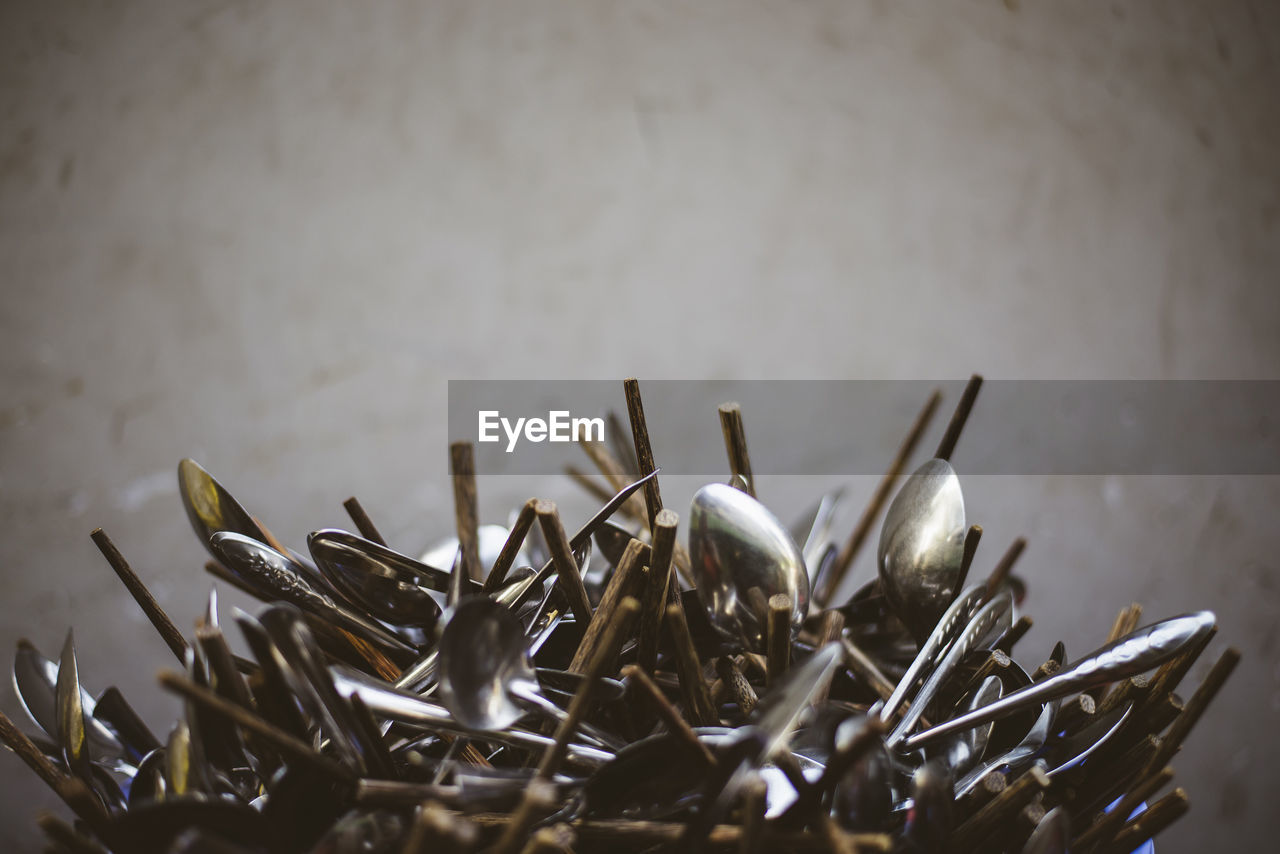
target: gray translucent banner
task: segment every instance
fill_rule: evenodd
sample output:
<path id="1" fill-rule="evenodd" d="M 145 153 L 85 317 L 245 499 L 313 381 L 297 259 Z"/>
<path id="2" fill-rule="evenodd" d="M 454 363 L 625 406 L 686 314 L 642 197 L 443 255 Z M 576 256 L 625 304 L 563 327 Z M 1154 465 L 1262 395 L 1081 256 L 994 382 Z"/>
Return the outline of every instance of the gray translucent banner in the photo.
<path id="1" fill-rule="evenodd" d="M 1280 475 L 1280 381 L 990 381 L 985 382 L 951 460 L 961 473 L 1003 475 Z M 883 472 L 916 416 L 936 387 L 943 398 L 913 458 L 913 466 L 932 456 L 964 387 L 964 381 L 641 381 L 644 412 L 657 464 L 668 474 L 725 478 L 728 466 L 717 406 L 730 401 L 741 405 L 753 473 L 764 475 L 875 475 Z M 576 438 L 610 438 L 606 413 L 615 412 L 629 445 L 627 412 L 621 381 L 449 381 L 449 439 L 475 442 L 477 474 L 561 474 L 566 465 L 595 471 Z"/>

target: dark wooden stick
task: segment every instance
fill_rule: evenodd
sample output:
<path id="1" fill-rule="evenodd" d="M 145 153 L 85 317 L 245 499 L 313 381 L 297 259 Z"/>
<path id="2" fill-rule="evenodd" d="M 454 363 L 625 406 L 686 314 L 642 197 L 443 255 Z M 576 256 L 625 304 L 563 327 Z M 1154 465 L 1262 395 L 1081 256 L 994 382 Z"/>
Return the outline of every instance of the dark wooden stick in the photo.
<path id="1" fill-rule="evenodd" d="M 289 734 L 250 711 L 193 682 L 182 675 L 171 671 L 162 671 L 158 678 L 161 685 L 166 689 L 226 717 L 242 728 L 259 736 L 272 744 L 282 754 L 333 780 L 344 783 L 354 783 L 357 777 L 350 769 L 315 751 L 311 746 Z"/>
<path id="2" fill-rule="evenodd" d="M 1148 697 L 1148 706 L 1161 703 L 1163 699 L 1174 691 L 1206 648 L 1218 631 L 1216 624 L 1201 642 L 1160 667 L 1153 678 Z M 1149 710 L 1144 708 L 1142 711 L 1145 717 Z"/>
<path id="3" fill-rule="evenodd" d="M 1163 740 L 1161 750 L 1149 764 L 1148 772 L 1164 765 L 1171 759 L 1236 667 L 1239 662 L 1241 655 L 1238 649 L 1231 647 L 1224 651 L 1205 679 L 1188 700 L 1183 711 L 1173 723 Z"/>
<path id="4" fill-rule="evenodd" d="M 633 617 L 638 614 L 640 605 L 634 597 L 626 596 L 617 605 L 614 619 L 608 623 L 583 672 L 583 680 L 566 711 L 566 716 L 558 726 L 553 744 L 546 749 L 537 768 L 536 776 L 549 781 L 558 770 L 567 752 L 567 746 L 591 704 L 596 687 L 601 677 L 606 675 L 611 664 L 615 659 Z"/>
<path id="5" fill-rule="evenodd" d="M 657 469 L 645 421 L 644 411 L 637 379 L 633 377 L 624 380 L 624 390 L 636 456 L 640 466 L 640 476 L 648 475 Z M 653 529 L 657 513 L 663 508 L 657 477 L 646 483 L 644 491 L 650 530 Z"/>
<path id="6" fill-rule="evenodd" d="M 1008 654 L 1002 650 L 992 649 L 987 658 L 968 681 L 968 687 L 979 687 L 985 679 L 1009 668 L 1013 662 Z"/>
<path id="7" fill-rule="evenodd" d="M 342 503 L 344 507 L 352 520 L 361 536 L 368 540 L 383 546 L 388 545 L 356 497 L 352 496 Z"/>
<path id="8" fill-rule="evenodd" d="M 1184 789 L 1176 788 L 1173 792 L 1153 804 L 1144 812 L 1127 823 L 1116 835 L 1112 843 L 1102 849 L 1101 854 L 1127 854 L 1172 825 L 1175 821 L 1187 813 L 1189 809 L 1189 799 Z"/>
<path id="9" fill-rule="evenodd" d="M 659 687 L 642 668 L 635 665 L 628 665 L 621 670 L 622 678 L 627 678 L 648 698 L 668 730 L 700 756 L 708 767 L 716 765 L 715 759 L 706 745 L 701 742 L 685 720 Z"/>
<path id="10" fill-rule="evenodd" d="M 883 700 L 888 700 L 894 690 L 894 684 L 884 675 L 867 654 L 848 637 L 843 637 L 842 641 L 845 665 L 877 694 Z M 926 727 L 929 725 L 922 722 L 922 726 Z"/>
<path id="11" fill-rule="evenodd" d="M 764 828 L 768 786 L 757 773 L 742 788 L 743 812 L 742 833 L 739 843 L 738 854 L 760 854 L 764 849 Z"/>
<path id="12" fill-rule="evenodd" d="M 450 444 L 450 468 L 452 477 L 457 535 L 462 552 L 462 560 L 468 578 L 477 582 L 483 581 L 484 577 L 479 558 L 477 496 L 474 459 L 474 447 L 470 442 L 460 441 Z"/>
<path id="13" fill-rule="evenodd" d="M 755 485 L 751 467 L 740 405 L 735 402 L 722 404 L 718 409 L 722 431 L 731 471 L 735 475 L 740 476 L 744 485 L 740 488 L 752 497 L 756 497 Z"/>
<path id="14" fill-rule="evenodd" d="M 830 642 L 842 639 L 846 619 L 841 611 L 831 609 L 821 613 L 819 625 L 819 634 L 815 648 L 820 648 Z M 811 705 L 818 706 L 825 702 L 829 696 L 830 686 L 830 680 L 815 694 Z"/>
<path id="15" fill-rule="evenodd" d="M 935 389 L 913 423 L 885 473 L 880 480 L 861 516 L 825 578 L 821 579 L 814 596 L 815 603 L 821 607 L 826 606 L 843 581 L 886 502 L 897 479 L 901 474 L 924 433 L 936 410 L 941 399 L 941 392 Z"/>
<path id="16" fill-rule="evenodd" d="M 623 598 L 637 596 L 642 580 L 642 556 L 649 551 L 648 546 L 639 540 L 633 538 L 629 542 L 596 608 L 568 667 L 569 672 L 583 673 L 592 655 L 597 652 L 597 646 L 609 625 L 615 620 L 618 608 Z"/>
<path id="17" fill-rule="evenodd" d="M 998 591 L 1008 578 L 1014 566 L 1027 545 L 1026 539 L 1022 537 L 1017 537 L 1006 551 L 988 577 L 986 584 L 985 599 L 990 600 Z"/>
<path id="18" fill-rule="evenodd" d="M 162 638 L 180 662 L 184 662 L 189 644 L 160 606 L 101 527 L 91 532 L 91 538 Z"/>
<path id="19" fill-rule="evenodd" d="M 666 608 L 666 624 L 673 643 L 680 686 L 686 709 L 693 724 L 700 726 L 714 726 L 720 723 L 710 696 L 708 686 L 702 676 L 702 664 L 698 657 L 681 604 L 677 601 Z"/>
<path id="20" fill-rule="evenodd" d="M 571 701 L 564 718 L 557 727 L 553 742 L 544 752 L 524 797 L 512 816 L 509 824 L 492 850 L 493 854 L 501 854 L 518 850 L 530 825 L 543 805 L 542 799 L 554 800 L 553 794 L 549 797 L 547 787 L 567 755 L 567 747 L 592 702 L 596 685 L 616 656 L 631 617 L 639 613 L 640 604 L 634 597 L 624 597 L 618 605 L 616 619 L 609 623 L 585 670 L 582 682 Z"/>
<path id="21" fill-rule="evenodd" d="M 590 603 L 566 533 L 561 522 L 556 505 L 551 501 L 540 500 L 535 503 L 535 511 L 563 593 L 579 624 L 585 626 L 589 624 L 592 614 Z"/>
<path id="22" fill-rule="evenodd" d="M 1033 766 L 975 814 L 955 829 L 948 841 L 948 848 L 957 851 L 966 850 L 983 839 L 1007 821 L 1011 819 L 1037 795 L 1049 787 L 1050 781 L 1043 769 Z"/>
<path id="23" fill-rule="evenodd" d="M 59 796 L 75 814 L 85 821 L 100 835 L 109 822 L 109 817 L 101 802 L 82 780 L 64 774 L 49 761 L 39 749 L 4 713 L 0 711 L 0 739 Z"/>
<path id="24" fill-rule="evenodd" d="M 672 588 L 671 569 L 678 524 L 678 514 L 668 509 L 663 509 L 656 515 L 653 530 L 653 543 L 650 569 L 642 599 L 637 659 L 640 666 L 651 674 L 656 668 L 660 632 L 666 605 L 673 599 L 679 599 L 678 592 Z"/>
<path id="25" fill-rule="evenodd" d="M 531 498 L 522 505 L 515 522 L 493 566 L 485 578 L 482 591 L 487 594 L 495 592 L 503 583 L 521 548 L 536 517 L 536 499 Z M 613 496 L 606 492 L 605 501 Z"/>
<path id="26" fill-rule="evenodd" d="M 993 648 L 999 649 L 1007 653 L 1011 652 L 1014 645 L 1030 630 L 1034 622 L 1030 616 L 1024 614 L 1004 633 L 993 643 Z"/>
<path id="27" fill-rule="evenodd" d="M 967 384 L 934 456 L 939 459 L 949 461 L 970 413 L 984 379 L 979 374 L 973 374 Z"/>
<path id="28" fill-rule="evenodd" d="M 957 592 L 963 588 L 983 532 L 981 525 L 971 525 L 967 531 L 963 545 L 961 569 L 954 588 Z"/>
<path id="29" fill-rule="evenodd" d="M 791 621 L 792 603 L 790 597 L 784 594 L 776 594 L 768 599 L 768 612 L 766 645 L 767 653 L 766 684 L 771 687 L 785 674 L 790 665 L 791 649 Z"/>

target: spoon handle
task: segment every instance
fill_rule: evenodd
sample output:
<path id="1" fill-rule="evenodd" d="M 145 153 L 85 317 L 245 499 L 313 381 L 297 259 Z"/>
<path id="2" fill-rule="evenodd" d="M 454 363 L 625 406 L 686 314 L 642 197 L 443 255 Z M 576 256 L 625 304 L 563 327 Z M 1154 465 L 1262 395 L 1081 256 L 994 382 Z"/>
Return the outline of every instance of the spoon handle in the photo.
<path id="1" fill-rule="evenodd" d="M 1055 676 L 1011 694 L 988 705 L 957 717 L 908 738 L 904 745 L 909 749 L 915 749 L 946 735 L 1015 713 L 1031 706 L 1141 673 L 1170 659 L 1205 636 L 1217 621 L 1212 612 L 1202 611 L 1168 619 L 1138 630 L 1098 650 Z"/>
<path id="2" fill-rule="evenodd" d="M 907 693 L 929 664 L 942 654 L 962 627 L 971 619 L 985 596 L 985 586 L 976 585 L 964 591 L 951 605 L 939 621 L 886 702 L 880 714 L 881 720 L 888 722 L 906 698 Z"/>
<path id="3" fill-rule="evenodd" d="M 999 627 L 1007 627 L 1011 624 L 1012 596 L 1008 591 L 1002 591 L 978 611 L 967 624 L 961 634 L 951 646 L 943 660 L 931 674 L 916 696 L 910 708 L 886 741 L 886 746 L 893 748 L 901 742 L 915 725 L 944 682 L 955 670 L 968 652 L 978 646 L 981 641 Z"/>

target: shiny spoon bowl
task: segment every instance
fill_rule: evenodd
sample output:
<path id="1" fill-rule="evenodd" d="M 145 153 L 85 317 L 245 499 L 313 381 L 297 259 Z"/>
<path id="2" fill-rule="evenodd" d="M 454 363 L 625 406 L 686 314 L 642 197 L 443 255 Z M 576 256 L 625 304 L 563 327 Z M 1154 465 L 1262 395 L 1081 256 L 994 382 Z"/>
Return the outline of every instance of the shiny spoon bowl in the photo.
<path id="1" fill-rule="evenodd" d="M 809 579 L 802 553 L 789 532 L 763 504 L 741 491 L 722 484 L 710 484 L 699 489 L 693 497 L 690 514 L 689 551 L 698 593 L 715 626 L 732 638 L 741 638 L 759 650 L 765 639 L 765 616 L 758 611 L 775 594 L 786 594 L 792 603 L 792 631 L 798 630 L 808 611 Z"/>

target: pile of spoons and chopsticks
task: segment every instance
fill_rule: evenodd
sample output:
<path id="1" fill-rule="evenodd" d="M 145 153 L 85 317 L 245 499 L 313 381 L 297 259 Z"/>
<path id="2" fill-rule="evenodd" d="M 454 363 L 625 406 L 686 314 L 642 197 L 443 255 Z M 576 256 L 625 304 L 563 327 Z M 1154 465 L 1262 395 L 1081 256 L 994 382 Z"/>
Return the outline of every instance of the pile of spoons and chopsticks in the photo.
<path id="1" fill-rule="evenodd" d="M 265 603 L 257 613 L 220 614 L 215 592 L 190 636 L 175 625 L 103 531 L 92 537 L 178 661 L 159 683 L 183 701 L 180 719 L 157 735 L 113 686 L 94 696 L 79 672 L 71 633 L 56 660 L 22 640 L 14 661 L 14 685 L 37 730 L 29 736 L 0 714 L 0 736 L 66 803 L 75 817 L 38 817 L 53 852 L 502 852 L 679 851 L 1130 852 L 1189 809 L 1168 765 L 1239 659 L 1229 648 L 1196 687 L 1184 680 L 1217 631 L 1212 613 L 1192 613 L 1143 624 L 1140 606 L 1122 608 L 1104 645 L 1069 661 L 1061 642 L 1044 662 L 1018 663 L 1012 653 L 1032 621 L 1016 614 L 1027 587 L 1011 570 L 1025 543 L 1016 541 L 985 580 L 968 578 L 982 528 L 967 524 L 959 481 L 949 462 L 982 380 L 973 378 L 934 455 L 893 490 L 938 405 L 936 391 L 916 421 L 850 537 L 838 542 L 830 534 L 840 493 L 827 494 L 789 530 L 756 498 L 741 409 L 720 406 L 729 475 L 697 491 L 685 519 L 663 505 L 637 382 L 623 383 L 630 425 L 611 415 L 609 440 L 583 444 L 599 475 L 569 470 L 604 506 L 571 534 L 551 501 L 529 499 L 504 526 L 478 524 L 473 447 L 451 445 L 456 535 L 414 558 L 388 546 L 355 498 L 345 503 L 358 533 L 329 529 L 310 533 L 305 554 L 283 545 L 198 464 L 186 459 L 179 466 L 180 491 L 190 522 L 211 556 L 206 572 Z M 857 553 L 883 512 L 875 579 L 833 605 Z"/>

